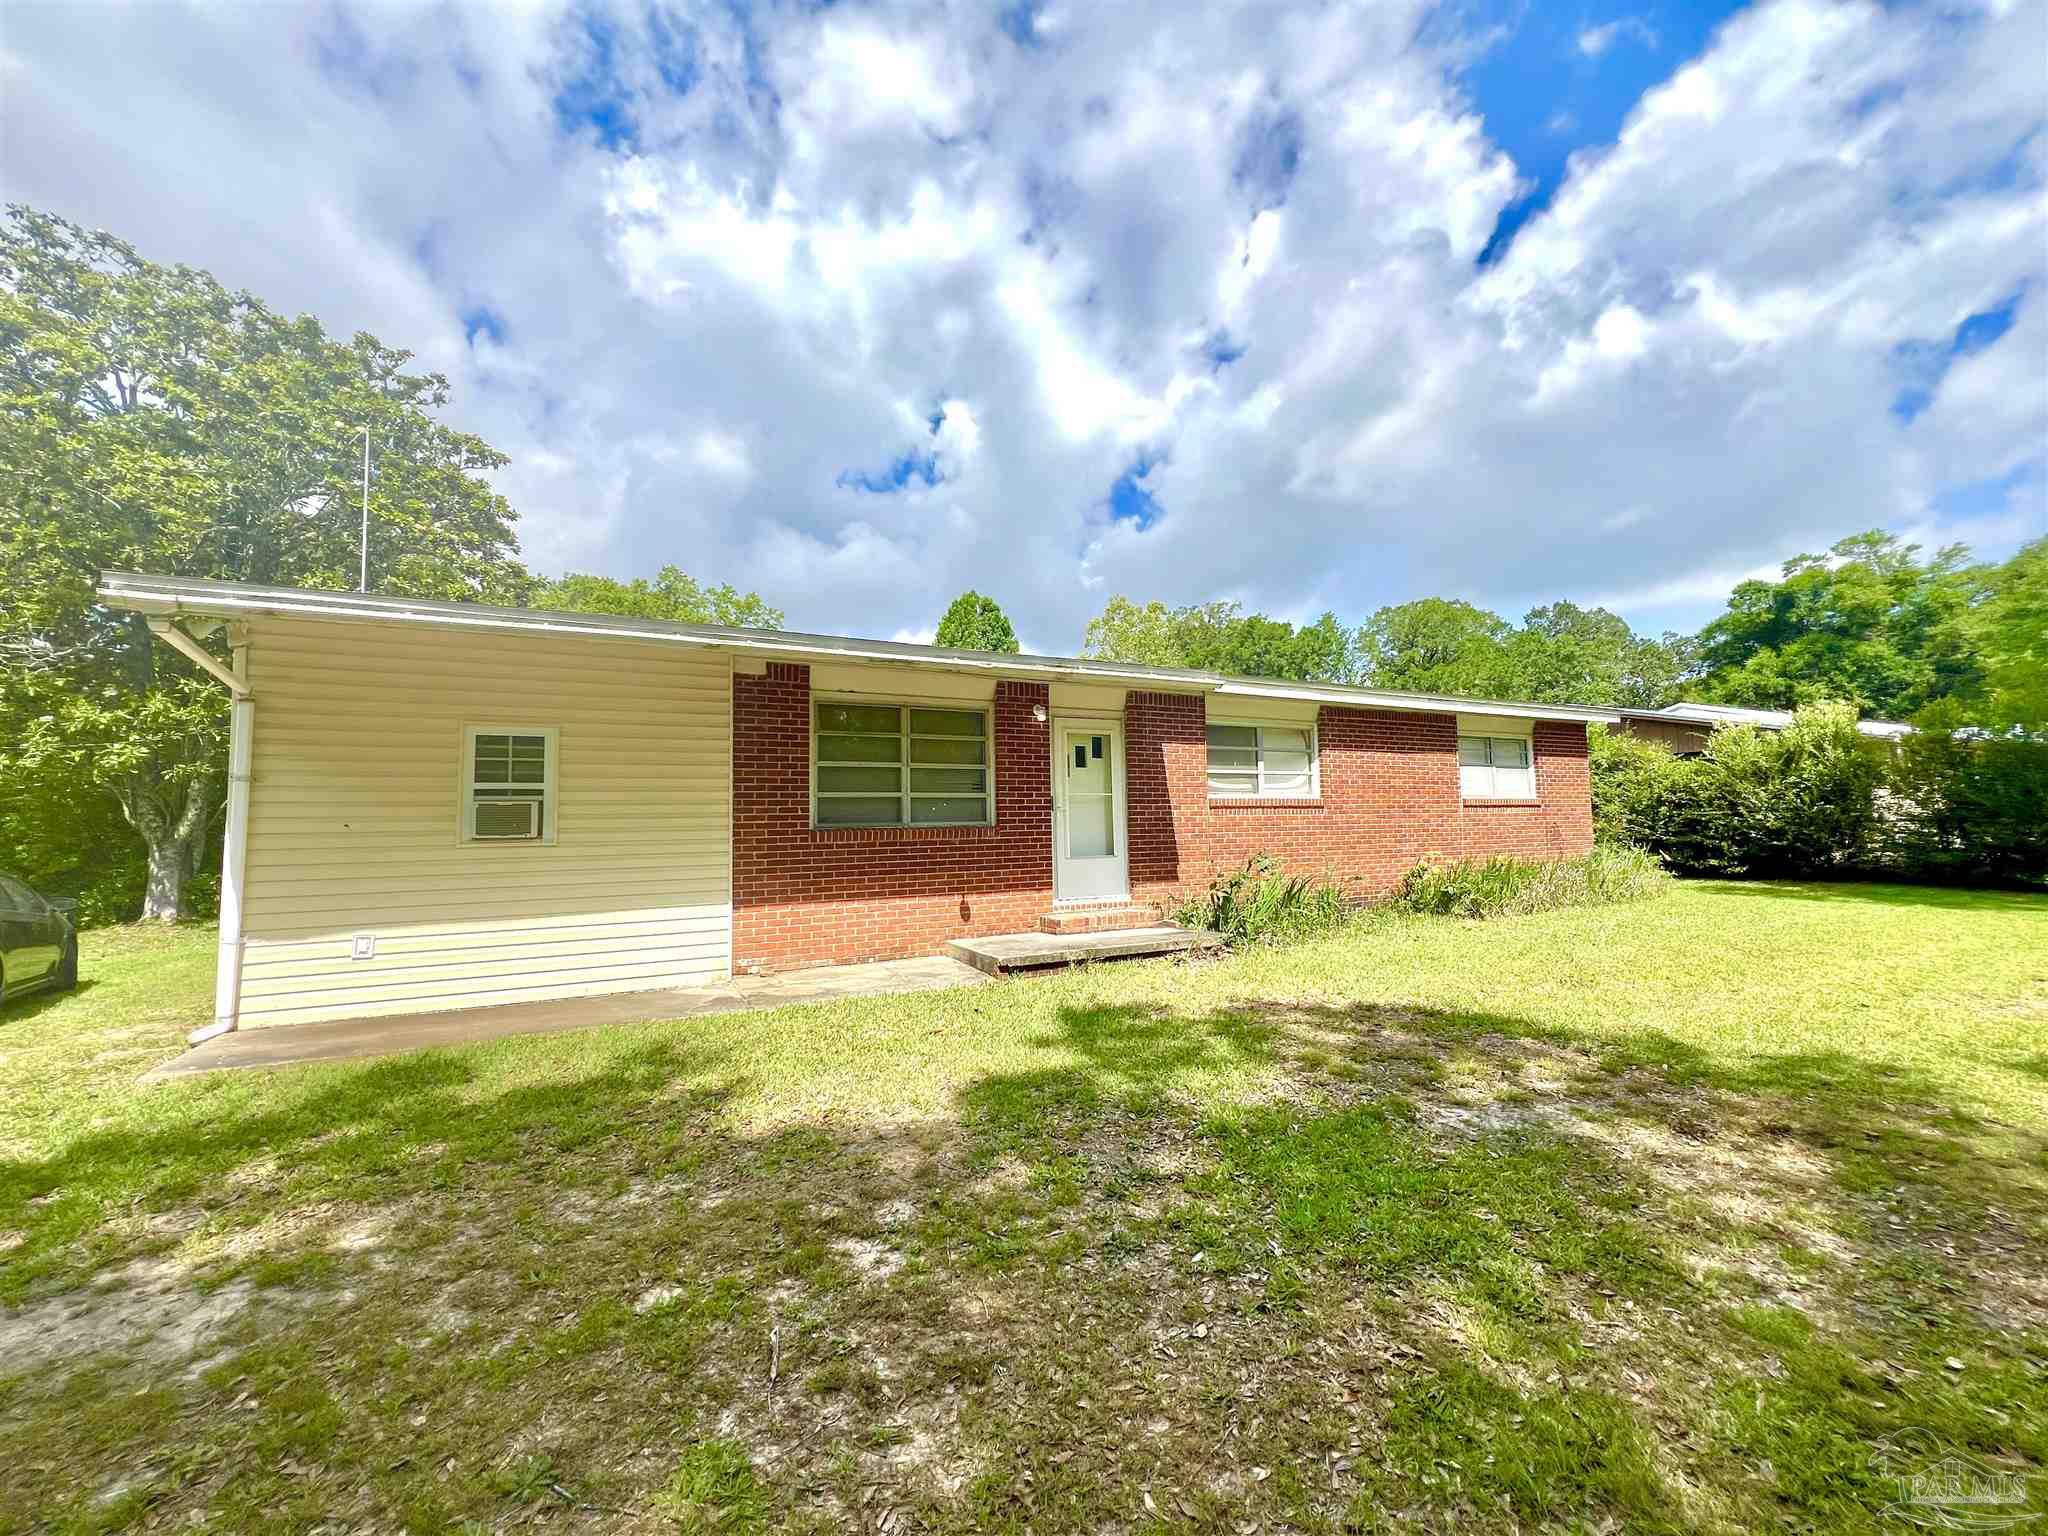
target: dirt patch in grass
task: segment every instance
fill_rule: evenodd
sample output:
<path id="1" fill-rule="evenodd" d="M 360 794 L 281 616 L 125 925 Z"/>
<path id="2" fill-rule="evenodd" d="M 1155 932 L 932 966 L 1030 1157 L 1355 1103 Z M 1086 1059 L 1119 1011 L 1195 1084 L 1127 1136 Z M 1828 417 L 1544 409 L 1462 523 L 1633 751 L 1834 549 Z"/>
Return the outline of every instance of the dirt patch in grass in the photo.
<path id="1" fill-rule="evenodd" d="M 150 1375 L 208 1353 L 217 1339 L 255 1312 L 260 1303 L 256 1287 L 249 1280 L 234 1280 L 207 1290 L 196 1286 L 186 1265 L 160 1259 L 135 1261 L 103 1276 L 95 1285 L 0 1313 L 0 1356 L 9 1372 L 74 1368 L 109 1356 Z M 264 1296 L 259 1305 L 279 1317 L 303 1304 Z"/>

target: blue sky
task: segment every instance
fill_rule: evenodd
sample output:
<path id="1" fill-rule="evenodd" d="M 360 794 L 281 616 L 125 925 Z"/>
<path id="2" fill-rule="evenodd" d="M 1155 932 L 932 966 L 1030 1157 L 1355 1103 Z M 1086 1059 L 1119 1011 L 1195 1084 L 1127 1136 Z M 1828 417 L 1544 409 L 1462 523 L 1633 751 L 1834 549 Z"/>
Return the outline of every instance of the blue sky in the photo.
<path id="1" fill-rule="evenodd" d="M 450 377 L 449 418 L 511 455 L 499 475 L 536 567 L 641 574 L 666 562 L 765 593 L 805 627 L 920 636 L 963 588 L 995 593 L 1033 646 L 1068 650 L 1111 594 L 1186 603 L 1226 597 L 1294 619 L 1442 593 L 1514 614 L 1559 597 L 1610 604 L 1642 629 L 1694 628 L 1740 579 L 1871 525 L 1999 555 L 2048 530 L 2048 143 L 2038 61 L 2048 54 L 2048 7 L 1974 3 L 1553 6 L 1394 0 L 1303 7 L 844 0 L 832 6 L 615 0 L 280 11 L 161 2 L 108 24 L 92 7 L 17 5 L 0 43 L 6 193 L 125 235 L 155 258 L 197 263 L 341 334 L 367 328 Z"/>
<path id="2" fill-rule="evenodd" d="M 1529 189 L 1503 210 L 1480 261 L 1493 260 L 1526 220 L 1542 210 L 1564 178 L 1570 155 L 1583 148 L 1611 145 L 1641 94 L 1703 51 L 1716 27 L 1743 7 L 1733 4 L 1651 3 L 1580 8 L 1511 0 L 1485 0 L 1458 13 L 1465 28 L 1480 39 L 1478 56 L 1460 73 L 1485 121 L 1489 137 L 1511 156 Z"/>

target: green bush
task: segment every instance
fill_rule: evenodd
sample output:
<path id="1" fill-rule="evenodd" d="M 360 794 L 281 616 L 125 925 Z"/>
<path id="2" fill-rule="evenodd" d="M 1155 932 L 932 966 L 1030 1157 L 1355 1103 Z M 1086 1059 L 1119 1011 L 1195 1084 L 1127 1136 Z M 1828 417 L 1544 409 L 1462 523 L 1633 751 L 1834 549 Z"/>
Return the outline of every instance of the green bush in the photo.
<path id="1" fill-rule="evenodd" d="M 1172 916 L 1180 926 L 1210 929 L 1224 936 L 1233 946 L 1283 942 L 1319 936 L 1339 927 L 1349 916 L 1349 905 L 1341 888 L 1306 876 L 1281 874 L 1277 861 L 1264 854 L 1251 857 L 1242 868 L 1217 875 L 1202 896 L 1188 899 Z"/>
<path id="2" fill-rule="evenodd" d="M 1589 728 L 1592 810 L 1596 843 L 1638 845 L 1647 841 L 1646 833 L 1654 826 L 1657 810 L 1681 762 L 1661 743 L 1595 725 Z"/>
<path id="3" fill-rule="evenodd" d="M 1643 847 L 1683 874 L 1840 878 L 1865 874 L 1993 885 L 2048 880 L 2048 742 L 1965 730 L 1961 715 L 1923 716 L 1915 733 L 1896 742 L 1875 741 L 1856 732 L 1854 711 L 1844 704 L 1800 709 L 1786 731 L 1774 733 L 1747 726 L 1717 728 L 1702 756 L 1678 759 L 1660 744 L 1595 729 L 1590 737 L 1595 838 Z"/>
<path id="4" fill-rule="evenodd" d="M 1498 856 L 1482 860 L 1419 864 L 1403 878 L 1392 900 L 1397 907 L 1429 915 L 1480 917 L 1523 914 L 1565 907 L 1614 904 L 1642 900 L 1665 894 L 1672 880 L 1654 857 L 1638 848 L 1605 843 L 1581 858 L 1544 861 Z"/>
<path id="5" fill-rule="evenodd" d="M 1717 729 L 1700 757 L 1676 758 L 1658 744 L 1601 733 L 1593 751 L 1596 836 L 1641 847 L 1682 872 L 1743 876 L 1821 876 L 1855 872 L 1868 866 L 1879 826 L 1875 802 L 1887 772 L 1886 747 L 1857 733 L 1855 711 L 1847 705 L 1823 704 L 1799 710 L 1785 730 L 1774 732 L 1744 725 Z"/>
<path id="6" fill-rule="evenodd" d="M 1883 859 L 1895 871 L 1919 878 L 1986 883 L 2027 883 L 2048 880 L 2048 743 L 2016 738 L 1958 738 L 1952 729 L 1925 729 L 1898 743 L 1880 809 Z"/>

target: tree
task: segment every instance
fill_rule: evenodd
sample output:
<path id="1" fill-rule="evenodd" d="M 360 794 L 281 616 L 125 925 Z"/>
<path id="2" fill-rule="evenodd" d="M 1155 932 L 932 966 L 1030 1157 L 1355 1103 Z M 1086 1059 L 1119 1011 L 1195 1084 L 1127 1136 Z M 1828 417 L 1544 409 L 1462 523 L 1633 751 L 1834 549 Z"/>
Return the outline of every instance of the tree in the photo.
<path id="1" fill-rule="evenodd" d="M 1192 665 L 1183 656 L 1174 630 L 1174 611 L 1157 600 L 1141 606 L 1121 595 L 1111 597 L 1100 615 L 1089 621 L 1084 634 L 1083 655 L 1144 666 L 1169 667 Z"/>
<path id="2" fill-rule="evenodd" d="M 663 566 L 651 582 L 643 577 L 624 583 L 602 576 L 571 573 L 537 585 L 532 597 L 533 607 L 749 628 L 780 629 L 784 624 L 784 612 L 768 605 L 757 593 L 742 593 L 727 583 L 707 588 L 672 564 Z"/>
<path id="3" fill-rule="evenodd" d="M 970 590 L 954 599 L 937 627 L 935 643 L 943 647 L 1017 655 L 1021 648 L 1011 623 L 994 599 Z"/>
<path id="4" fill-rule="evenodd" d="M 1358 646 L 1368 680 L 1378 687 L 1458 697 L 1481 697 L 1631 707 L 1654 707 L 1670 700 L 1690 670 L 1691 641 L 1671 633 L 1658 640 L 1636 635 L 1619 615 L 1562 601 L 1531 609 L 1518 629 L 1496 614 L 1460 600 L 1429 598 L 1378 610 L 1359 631 Z"/>
<path id="5" fill-rule="evenodd" d="M 513 512 L 481 476 L 506 460 L 479 438 L 448 429 L 431 415 L 449 396 L 444 377 L 405 371 L 410 355 L 363 333 L 340 343 L 309 317 L 287 319 L 194 269 L 151 264 L 122 240 L 16 205 L 0 228 L 0 565 L 8 582 L 0 622 L 0 781 L 9 785 L 0 844 L 32 851 L 68 796 L 107 795 L 139 836 L 146 858 L 145 915 L 177 918 L 224 799 L 225 693 L 152 639 L 142 618 L 99 610 L 92 599 L 97 571 L 114 567 L 319 588 L 353 588 L 358 572 L 362 430 L 369 429 L 375 469 L 371 495 L 370 586 L 405 595 L 518 603 L 531 583 L 518 559 Z"/>
<path id="6" fill-rule="evenodd" d="M 1278 678 L 1301 681 L 1346 682 L 1356 673 L 1351 637 L 1328 612 L 1311 624 L 1298 626 L 1260 614 L 1244 614 L 1237 602 L 1219 602 L 1172 609 L 1156 601 L 1142 606 L 1117 595 L 1086 628 L 1084 655 L 1140 665 L 1214 671 L 1238 676 Z"/>
<path id="7" fill-rule="evenodd" d="M 1503 697 L 1513 692 L 1507 650 L 1514 629 L 1503 617 L 1465 601 L 1431 597 L 1379 609 L 1358 631 L 1357 645 L 1366 681 L 1378 688 L 1433 694 L 1472 697 Z"/>
<path id="8" fill-rule="evenodd" d="M 2016 728 L 2040 741 L 2048 741 L 2048 537 L 2025 545 L 2011 560 L 1984 573 L 1988 596 L 1964 626 L 1981 659 L 1982 675 L 1975 697 L 1968 702 L 1971 722 L 2002 733 Z"/>
<path id="9" fill-rule="evenodd" d="M 1982 666 L 1971 640 L 1971 612 L 1984 595 L 1984 572 L 1967 566 L 1968 548 L 1951 544 L 1923 562 L 1917 546 L 1876 529 L 1839 540 L 1825 556 L 1803 555 L 1784 563 L 1780 581 L 1743 581 L 1731 594 L 1727 611 L 1699 632 L 1699 659 L 1705 671 L 1699 691 L 1709 699 L 1742 706 L 1783 709 L 1827 699 L 1847 699 L 1867 714 L 1902 719 L 1937 699 L 1975 691 L 1982 683 Z"/>
<path id="10" fill-rule="evenodd" d="M 1626 708 L 1656 708 L 1674 699 L 1690 668 L 1692 641 L 1668 632 L 1661 640 L 1636 635 L 1621 617 L 1603 608 L 1583 609 L 1567 600 L 1529 610 L 1520 629 L 1506 643 L 1506 670 L 1512 697 L 1538 702 L 1585 703 Z"/>

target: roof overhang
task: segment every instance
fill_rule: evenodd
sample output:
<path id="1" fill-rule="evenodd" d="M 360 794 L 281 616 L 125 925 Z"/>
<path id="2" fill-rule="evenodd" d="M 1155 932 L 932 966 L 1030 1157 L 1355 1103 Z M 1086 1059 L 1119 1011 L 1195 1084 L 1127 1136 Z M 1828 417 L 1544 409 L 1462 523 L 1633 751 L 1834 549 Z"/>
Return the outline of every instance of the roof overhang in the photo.
<path id="1" fill-rule="evenodd" d="M 1781 731 L 1794 719 L 1793 711 L 1771 711 L 1695 705 L 1681 703 L 1658 709 L 1623 709 L 1619 711 L 1621 719 L 1712 728 L 1747 724 L 1771 731 Z M 1894 739 L 1915 734 L 1916 727 L 1904 722 L 1860 718 L 1856 723 L 1857 733 L 1871 738 Z"/>
<path id="2" fill-rule="evenodd" d="M 353 593 L 262 586 L 107 570 L 98 582 L 98 599 L 108 606 L 166 619 L 187 616 L 240 620 L 265 617 L 354 624 L 427 626 L 490 633 L 526 633 L 684 646 L 769 660 L 891 664 L 1026 680 L 1093 682 L 1164 691 L 1306 701 L 1353 708 L 1611 723 L 1619 719 L 1615 710 L 1431 696 L 1335 685 L 1295 684 L 1179 669 L 1153 668 L 1075 658 L 990 653 L 844 637 Z"/>

